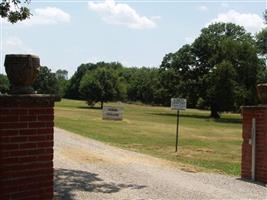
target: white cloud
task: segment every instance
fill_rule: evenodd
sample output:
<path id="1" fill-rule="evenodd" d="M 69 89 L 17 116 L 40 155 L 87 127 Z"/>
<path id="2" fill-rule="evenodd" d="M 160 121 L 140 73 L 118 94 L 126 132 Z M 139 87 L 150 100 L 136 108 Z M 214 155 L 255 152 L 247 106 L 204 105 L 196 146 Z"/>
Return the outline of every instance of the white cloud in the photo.
<path id="1" fill-rule="evenodd" d="M 201 11 L 207 11 L 208 9 L 208 7 L 204 5 L 200 6 L 198 6 L 197 9 Z"/>
<path id="2" fill-rule="evenodd" d="M 22 22 L 23 23 L 27 25 L 39 25 L 52 24 L 65 23 L 70 22 L 71 18 L 70 14 L 69 14 L 58 8 L 54 7 L 47 7 L 45 8 L 39 8 L 34 10 L 33 16 L 29 19 Z"/>
<path id="3" fill-rule="evenodd" d="M 89 9 L 98 13 L 101 14 L 102 18 L 106 23 L 110 24 L 127 26 L 128 28 L 139 29 L 153 28 L 157 26 L 156 25 L 155 21 L 151 18 L 144 16 L 139 15 L 136 11 L 127 4 L 117 3 L 113 0 L 104 0 L 106 1 L 100 3 L 89 1 L 91 2 L 88 2 Z"/>
<path id="4" fill-rule="evenodd" d="M 9 36 L 3 40 L 3 48 L 4 54 L 12 53 L 13 54 L 19 54 L 21 53 L 26 54 L 30 54 L 34 53 L 32 49 L 27 46 L 19 37 L 13 36 Z"/>
<path id="5" fill-rule="evenodd" d="M 222 22 L 229 23 L 229 22 L 237 24 L 245 27 L 247 31 L 254 33 L 255 33 L 265 27 L 264 21 L 263 21 L 262 17 L 256 14 L 252 13 L 240 13 L 234 10 L 229 10 L 228 12 L 219 14 L 216 18 L 210 21 L 207 25 L 217 22 Z"/>
<path id="6" fill-rule="evenodd" d="M 47 7 L 45 8 L 38 8 L 33 10 L 32 15 L 30 18 L 16 24 L 17 25 L 24 25 L 28 26 L 37 25 L 48 25 L 53 24 L 66 23 L 70 22 L 71 18 L 70 14 L 69 14 L 58 8 L 54 7 Z M 4 21 L 5 24 L 11 24 L 5 20 Z"/>

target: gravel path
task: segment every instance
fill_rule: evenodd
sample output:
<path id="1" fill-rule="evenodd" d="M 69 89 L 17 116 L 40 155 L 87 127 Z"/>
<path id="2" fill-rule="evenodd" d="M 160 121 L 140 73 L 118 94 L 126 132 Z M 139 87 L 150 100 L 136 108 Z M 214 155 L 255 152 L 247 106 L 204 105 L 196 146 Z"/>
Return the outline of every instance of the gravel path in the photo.
<path id="1" fill-rule="evenodd" d="M 174 167 L 171 162 L 151 157 L 146 155 L 124 150 L 101 143 L 66 131 L 61 129 L 55 128 L 55 156 L 54 160 L 55 172 L 55 193 L 56 199 L 107 200 L 163 200 L 192 199 L 267 199 L 267 187 L 262 185 L 247 182 L 239 180 L 238 177 L 230 177 L 216 174 L 183 172 Z"/>

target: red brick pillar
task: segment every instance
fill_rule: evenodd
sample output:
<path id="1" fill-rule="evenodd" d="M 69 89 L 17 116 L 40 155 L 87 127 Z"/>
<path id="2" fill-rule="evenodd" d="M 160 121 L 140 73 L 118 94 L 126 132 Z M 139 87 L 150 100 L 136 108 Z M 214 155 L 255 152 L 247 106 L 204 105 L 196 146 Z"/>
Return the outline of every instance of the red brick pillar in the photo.
<path id="1" fill-rule="evenodd" d="M 252 146 L 249 141 L 251 139 L 252 119 L 255 118 L 256 124 L 256 146 L 255 155 L 256 153 L 255 160 L 255 177 L 256 181 L 261 181 L 259 182 L 267 183 L 267 106 L 248 106 L 242 108 L 243 122 L 243 134 L 242 154 L 241 173 L 241 177 L 247 179 L 251 179 L 252 173 L 251 171 L 252 167 Z"/>
<path id="2" fill-rule="evenodd" d="M 55 96 L 47 95 L 0 95 L 0 199 L 3 200 L 32 199 L 36 200 L 53 199 L 53 126 L 54 114 L 53 109 L 54 105 L 54 101 L 58 100 Z"/>

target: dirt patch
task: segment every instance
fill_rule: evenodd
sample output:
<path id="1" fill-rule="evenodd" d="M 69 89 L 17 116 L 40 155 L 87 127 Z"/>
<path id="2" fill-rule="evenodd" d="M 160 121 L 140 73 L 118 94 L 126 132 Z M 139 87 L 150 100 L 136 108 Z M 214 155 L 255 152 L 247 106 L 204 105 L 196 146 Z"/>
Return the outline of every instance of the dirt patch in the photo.
<path id="1" fill-rule="evenodd" d="M 80 163 L 89 163 L 104 162 L 104 160 L 100 155 L 96 154 L 94 154 L 91 152 L 86 151 L 82 149 L 70 148 L 62 148 L 61 150 L 60 148 L 59 154 L 61 154 L 65 157 L 67 157 L 71 159 L 79 162 Z"/>
<path id="2" fill-rule="evenodd" d="M 209 153 L 213 153 L 214 151 L 212 149 L 206 148 L 199 148 L 197 149 L 196 150 L 196 151 L 201 152 Z"/>
<path id="3" fill-rule="evenodd" d="M 198 171 L 196 169 L 188 167 L 181 167 L 180 169 L 183 171 L 193 173 L 197 173 Z"/>

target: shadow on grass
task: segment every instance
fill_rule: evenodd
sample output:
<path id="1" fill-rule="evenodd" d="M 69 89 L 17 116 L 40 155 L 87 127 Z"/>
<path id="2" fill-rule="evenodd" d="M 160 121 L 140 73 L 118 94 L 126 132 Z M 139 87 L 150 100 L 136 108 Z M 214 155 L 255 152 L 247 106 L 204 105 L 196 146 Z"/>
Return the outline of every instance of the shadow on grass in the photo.
<path id="1" fill-rule="evenodd" d="M 96 107 L 84 106 L 80 106 L 76 108 L 83 109 L 88 109 L 97 110 L 101 110 L 101 107 Z"/>
<path id="2" fill-rule="evenodd" d="M 232 123 L 241 124 L 242 122 L 242 120 L 237 118 L 221 118 L 219 119 L 214 119 L 215 122 L 222 123 Z"/>
<path id="3" fill-rule="evenodd" d="M 267 187 L 267 185 L 263 183 L 255 181 L 249 180 L 251 179 L 240 178 L 236 178 L 236 180 L 242 181 L 253 184 L 264 187 Z"/>
<path id="4" fill-rule="evenodd" d="M 75 191 L 87 192 L 104 193 L 114 193 L 118 192 L 122 189 L 128 188 L 133 189 L 141 189 L 146 187 L 147 186 L 132 184 L 115 183 L 111 182 L 107 183 L 103 179 L 99 178 L 98 174 L 87 172 L 86 171 L 74 170 L 58 168 L 54 170 L 54 191 L 55 199 L 60 199 L 69 200 L 74 199 L 75 195 L 72 193 Z"/>
<path id="5" fill-rule="evenodd" d="M 195 114 L 190 115 L 186 114 L 188 115 L 182 114 L 180 112 L 180 117 L 191 118 L 198 118 L 203 119 L 207 119 L 211 118 L 209 116 L 201 115 L 193 115 Z M 175 117 L 178 115 L 175 113 L 149 113 L 147 114 L 162 116 L 171 117 Z"/>
<path id="6" fill-rule="evenodd" d="M 214 119 L 207 115 L 203 115 L 187 114 L 181 114 L 180 112 L 180 117 L 187 118 L 205 119 L 207 120 L 208 119 L 213 120 L 218 123 L 235 123 L 239 124 L 243 121 L 241 119 L 235 118 L 226 118 Z M 171 117 L 175 117 L 178 115 L 175 113 L 149 113 L 147 114 L 162 116 Z"/>

